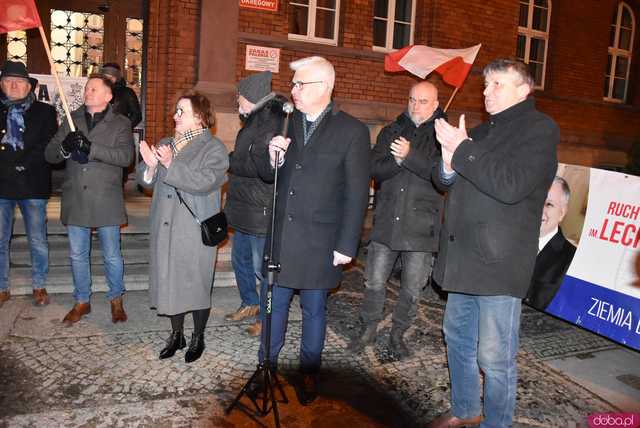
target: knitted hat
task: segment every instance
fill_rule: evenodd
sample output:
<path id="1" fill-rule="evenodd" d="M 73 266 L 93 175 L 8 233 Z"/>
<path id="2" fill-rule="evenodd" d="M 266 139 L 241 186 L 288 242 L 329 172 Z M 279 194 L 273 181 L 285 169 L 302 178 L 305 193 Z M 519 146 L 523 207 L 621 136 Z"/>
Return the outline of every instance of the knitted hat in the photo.
<path id="1" fill-rule="evenodd" d="M 254 104 L 271 93 L 271 87 L 272 73 L 269 71 L 265 71 L 259 73 L 253 74 L 243 79 L 238 82 L 238 93 L 250 102 Z"/>
<path id="2" fill-rule="evenodd" d="M 100 74 L 102 74 L 112 76 L 118 80 L 122 77 L 122 74 L 120 68 L 116 64 L 110 63 L 106 63 L 108 64 L 103 65 L 100 70 Z"/>
<path id="3" fill-rule="evenodd" d="M 0 70 L 0 78 L 5 77 L 20 77 L 29 80 L 29 75 L 26 66 L 22 62 L 6 61 Z"/>

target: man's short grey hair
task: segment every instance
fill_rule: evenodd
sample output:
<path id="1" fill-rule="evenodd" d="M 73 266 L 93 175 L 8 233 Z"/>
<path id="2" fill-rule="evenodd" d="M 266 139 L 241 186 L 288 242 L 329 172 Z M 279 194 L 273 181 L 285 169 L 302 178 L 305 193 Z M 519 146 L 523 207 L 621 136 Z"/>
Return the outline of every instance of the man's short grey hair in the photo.
<path id="1" fill-rule="evenodd" d="M 496 59 L 485 66 L 483 70 L 483 76 L 486 77 L 492 73 L 505 73 L 511 71 L 515 72 L 521 78 L 520 84 L 526 84 L 530 87 L 531 91 L 533 90 L 535 83 L 527 65 L 521 62 L 507 59 Z"/>
<path id="2" fill-rule="evenodd" d="M 571 195 L 571 191 L 569 186 L 566 180 L 560 176 L 556 176 L 554 179 L 553 183 L 557 183 L 560 184 L 563 194 L 565 204 L 566 206 L 569 202 Z"/>
<path id="3" fill-rule="evenodd" d="M 313 57 L 308 57 L 297 60 L 290 63 L 290 67 L 294 72 L 306 68 L 311 68 L 318 73 L 320 78 L 326 82 L 331 92 L 333 90 L 335 82 L 335 70 L 332 64 L 324 58 L 319 56 L 311 56 Z"/>

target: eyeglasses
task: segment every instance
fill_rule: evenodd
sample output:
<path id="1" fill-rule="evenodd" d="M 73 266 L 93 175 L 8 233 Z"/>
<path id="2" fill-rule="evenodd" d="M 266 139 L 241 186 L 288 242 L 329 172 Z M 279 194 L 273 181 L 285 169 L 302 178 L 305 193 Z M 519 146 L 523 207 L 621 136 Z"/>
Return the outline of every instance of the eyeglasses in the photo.
<path id="1" fill-rule="evenodd" d="M 312 81 L 308 82 L 298 81 L 295 81 L 291 82 L 291 84 L 292 89 L 295 89 L 302 90 L 305 84 L 306 85 L 320 83 L 324 83 L 324 81 Z"/>
<path id="2" fill-rule="evenodd" d="M 189 112 L 185 110 L 180 107 L 177 107 L 175 111 L 175 115 L 177 115 L 180 119 L 183 115 L 184 114 Z"/>
<path id="3" fill-rule="evenodd" d="M 408 99 L 410 104 L 415 104 L 417 103 L 421 105 L 421 106 L 425 106 L 429 104 L 432 101 L 428 99 L 416 99 L 412 97 L 408 97 L 410 98 Z"/>

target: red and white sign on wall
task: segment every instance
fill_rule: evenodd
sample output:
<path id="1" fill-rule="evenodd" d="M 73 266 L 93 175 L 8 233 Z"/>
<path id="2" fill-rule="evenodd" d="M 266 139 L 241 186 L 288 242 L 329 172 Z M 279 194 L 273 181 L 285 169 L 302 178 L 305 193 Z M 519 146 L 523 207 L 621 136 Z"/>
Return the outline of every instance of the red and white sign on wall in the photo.
<path id="1" fill-rule="evenodd" d="M 246 47 L 246 56 L 245 69 L 253 71 L 270 71 L 273 73 L 278 73 L 279 69 L 280 49 L 260 46 L 248 45 Z"/>
<path id="2" fill-rule="evenodd" d="M 278 8 L 278 0 L 239 0 L 240 7 L 245 8 L 277 12 Z"/>

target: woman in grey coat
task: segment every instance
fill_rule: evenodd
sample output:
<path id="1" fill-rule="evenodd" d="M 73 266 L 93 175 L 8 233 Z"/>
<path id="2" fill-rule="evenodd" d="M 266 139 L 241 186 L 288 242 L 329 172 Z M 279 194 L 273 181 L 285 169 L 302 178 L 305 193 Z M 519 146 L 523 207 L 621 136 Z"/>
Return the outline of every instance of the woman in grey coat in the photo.
<path id="1" fill-rule="evenodd" d="M 211 134 L 208 128 L 213 125 L 213 117 L 209 99 L 197 92 L 187 92 L 178 101 L 174 117 L 175 133 L 173 138 L 165 138 L 155 147 L 141 141 L 140 151 L 144 161 L 138 168 L 138 180 L 141 185 L 154 190 L 150 216 L 151 222 L 150 296 L 152 308 L 157 309 L 158 314 L 170 316 L 172 331 L 165 348 L 160 352 L 160 359 L 169 358 L 186 345 L 183 329 L 185 314 L 192 311 L 194 322 L 194 332 L 184 360 L 188 363 L 197 360 L 204 350 L 204 332 L 211 308 L 211 296 L 217 247 L 203 246 L 200 227 L 190 212 L 179 200 L 177 191 L 184 201 L 200 220 L 204 220 L 220 211 L 220 189 L 226 178 L 225 174 L 228 167 L 228 154 L 223 144 Z"/>

